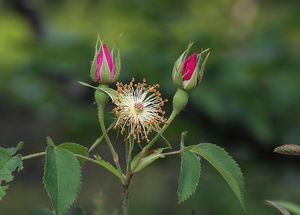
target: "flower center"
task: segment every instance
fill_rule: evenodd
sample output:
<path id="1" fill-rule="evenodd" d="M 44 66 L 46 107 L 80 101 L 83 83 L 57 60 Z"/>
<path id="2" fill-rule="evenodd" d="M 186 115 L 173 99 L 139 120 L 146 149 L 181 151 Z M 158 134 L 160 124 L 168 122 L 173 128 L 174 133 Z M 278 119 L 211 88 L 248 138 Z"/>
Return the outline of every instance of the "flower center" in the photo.
<path id="1" fill-rule="evenodd" d="M 142 103 L 138 102 L 137 101 L 134 105 L 135 110 L 139 113 L 141 113 L 144 109 L 144 105 Z"/>
<path id="2" fill-rule="evenodd" d="M 113 112 L 117 119 L 114 128 L 121 128 L 120 132 L 123 136 L 127 130 L 127 137 L 137 141 L 138 144 L 143 140 L 150 142 L 148 137 L 150 133 L 154 131 L 159 132 L 161 126 L 165 124 L 167 120 L 164 116 L 165 114 L 162 108 L 167 100 L 162 99 L 159 91 L 158 90 L 159 84 L 150 85 L 146 84 L 146 79 L 141 83 L 134 83 L 134 78 L 129 84 L 117 83 L 117 96 L 112 102 L 117 106 L 113 108 Z"/>

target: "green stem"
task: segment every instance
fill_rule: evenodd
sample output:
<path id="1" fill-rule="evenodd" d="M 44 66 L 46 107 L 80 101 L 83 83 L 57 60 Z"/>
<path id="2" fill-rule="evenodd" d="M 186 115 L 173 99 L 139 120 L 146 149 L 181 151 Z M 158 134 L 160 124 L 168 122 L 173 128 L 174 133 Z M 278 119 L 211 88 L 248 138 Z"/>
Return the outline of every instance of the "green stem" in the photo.
<path id="1" fill-rule="evenodd" d="M 128 173 L 126 177 L 126 182 L 123 187 L 124 187 L 124 189 L 121 195 L 122 199 L 122 207 L 123 215 L 129 215 L 129 190 L 131 182 L 131 180 L 133 176 L 131 173 Z"/>
<path id="2" fill-rule="evenodd" d="M 173 111 L 172 112 L 166 123 L 155 137 L 151 140 L 149 144 L 145 147 L 146 151 L 149 149 L 155 144 L 159 137 L 161 137 L 163 134 L 167 129 L 172 122 L 175 118 L 177 116 L 177 112 Z"/>
<path id="3" fill-rule="evenodd" d="M 139 164 L 141 160 L 144 156 L 147 151 L 155 144 L 158 139 L 166 130 L 175 118 L 177 115 L 179 113 L 173 110 L 171 114 L 166 123 L 155 137 L 151 140 L 149 144 L 144 147 L 141 152 L 141 157 L 140 155 L 136 164 L 133 168 L 133 172 L 136 169 Z"/>
<path id="4" fill-rule="evenodd" d="M 104 138 L 104 134 L 102 134 L 102 136 L 97 139 L 92 145 L 89 149 L 88 152 L 90 152 L 94 150 L 101 142 L 102 144 L 102 142 Z M 107 132 L 113 128 L 113 124 L 115 123 L 112 123 L 108 128 L 106 131 Z"/>
<path id="5" fill-rule="evenodd" d="M 133 140 L 129 139 L 129 142 L 124 143 L 126 144 L 126 174 L 130 173 L 131 175 L 131 168 L 132 152 L 134 144 Z"/>
<path id="6" fill-rule="evenodd" d="M 40 153 L 36 153 L 25 156 L 22 157 L 22 160 L 26 160 L 38 157 L 41 157 L 45 155 L 47 153 L 45 152 L 38 152 Z"/>
<path id="7" fill-rule="evenodd" d="M 98 114 L 100 126 L 104 136 L 106 142 L 110 150 L 113 157 L 113 160 L 117 168 L 121 175 L 122 174 L 123 174 L 121 167 L 119 163 L 119 159 L 118 155 L 115 150 L 106 131 L 106 128 L 104 122 L 104 105 L 99 105 L 98 108 Z"/>
<path id="8" fill-rule="evenodd" d="M 129 206 L 129 190 L 128 188 L 124 188 L 124 190 L 122 194 L 122 205 L 123 215 L 129 215 L 129 208 L 128 210 Z"/>
<path id="9" fill-rule="evenodd" d="M 161 156 L 165 156 L 172 155 L 180 154 L 183 150 L 181 149 L 179 150 L 170 152 L 162 153 Z"/>
<path id="10" fill-rule="evenodd" d="M 126 174 L 128 172 L 129 158 L 129 151 L 130 145 L 129 147 L 130 141 L 130 139 L 128 143 L 128 140 L 127 142 L 125 138 L 125 150 L 126 164 Z"/>
<path id="11" fill-rule="evenodd" d="M 92 158 L 77 154 L 74 154 L 75 157 L 84 159 L 91 162 L 96 164 L 106 169 L 110 172 L 114 174 L 116 176 L 121 180 L 122 184 L 125 184 L 125 177 L 121 172 L 121 175 L 117 169 L 114 170 L 116 171 L 111 171 L 107 165 L 103 164 L 101 161 L 93 159 Z M 35 158 L 45 156 L 46 154 L 46 152 L 39 152 L 37 153 L 32 154 L 25 156 L 24 156 L 20 159 L 25 160 L 26 160 Z M 104 162 L 105 164 L 105 161 Z"/>

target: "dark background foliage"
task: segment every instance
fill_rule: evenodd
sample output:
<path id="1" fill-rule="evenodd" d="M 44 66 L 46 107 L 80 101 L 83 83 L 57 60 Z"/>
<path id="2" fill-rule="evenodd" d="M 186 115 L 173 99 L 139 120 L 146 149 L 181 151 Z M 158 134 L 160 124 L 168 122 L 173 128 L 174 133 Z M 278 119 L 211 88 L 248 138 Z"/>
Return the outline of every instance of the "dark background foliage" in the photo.
<path id="1" fill-rule="evenodd" d="M 277 214 L 274 210 L 264 204 L 263 199 L 282 199 L 300 203 L 299 159 L 272 154 L 273 147 L 283 144 L 300 142 L 300 71 L 300 30 L 299 1 L 218 0 L 154 0 L 150 1 L 136 0 L 125 1 L 121 0 L 104 1 L 88 0 L 1 0 L 0 7 L 0 146 L 5 147 L 15 145 L 20 139 L 25 142 L 22 154 L 41 151 L 46 147 L 46 135 L 52 136 L 56 142 L 73 141 L 89 146 L 100 134 L 93 97 L 93 91 L 78 84 L 77 80 L 89 82 L 90 61 L 93 56 L 95 40 L 98 32 L 110 46 L 118 36 L 123 33 L 119 43 L 122 56 L 122 71 L 120 80 L 127 81 L 134 77 L 139 80 L 145 77 L 149 83 L 159 83 L 164 96 L 170 99 L 176 89 L 171 80 L 171 71 L 174 62 L 190 40 L 195 42 L 194 50 L 210 47 L 212 52 L 208 62 L 203 81 L 198 89 L 191 93 L 189 105 L 165 135 L 177 148 L 181 131 L 188 130 L 187 144 L 196 144 L 200 142 L 212 142 L 224 147 L 240 164 L 246 179 L 246 204 L 249 214 Z M 244 214 L 237 201 L 219 175 L 208 165 L 204 165 L 200 183 L 196 195 L 182 205 L 177 205 L 176 190 L 179 167 L 179 159 L 175 157 L 165 160 L 161 160 L 136 176 L 131 194 L 131 214 L 191 214 L 193 210 L 197 214 L 221 215 Z M 0 207 L 0 215 L 25 215 L 34 207 L 50 206 L 41 182 L 42 172 L 42 161 L 37 159 L 25 162 L 25 170 L 17 175 Z M 119 208 L 121 187 L 113 177 L 92 165 L 87 165 L 84 169 L 81 195 L 76 203 L 95 215 L 110 214 Z M 109 158 L 107 151 L 101 147 L 99 151 Z M 122 144 L 117 143 L 120 151 L 124 148 Z M 170 112 L 170 101 L 166 108 Z"/>

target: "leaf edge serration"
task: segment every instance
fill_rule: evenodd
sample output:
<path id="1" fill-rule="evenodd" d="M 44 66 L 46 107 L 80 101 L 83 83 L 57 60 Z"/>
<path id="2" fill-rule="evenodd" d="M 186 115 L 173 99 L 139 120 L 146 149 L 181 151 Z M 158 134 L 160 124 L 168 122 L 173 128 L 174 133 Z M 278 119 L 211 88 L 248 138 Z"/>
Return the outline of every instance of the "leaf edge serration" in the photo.
<path id="1" fill-rule="evenodd" d="M 44 170 L 42 179 L 44 188 L 49 198 L 53 209 L 53 213 L 56 215 L 61 215 L 70 209 L 78 199 L 81 188 L 82 182 L 82 175 L 81 168 L 80 164 L 78 160 L 74 155 L 74 154 L 66 149 L 61 148 L 57 146 L 49 145 L 46 149 L 45 162 L 44 166 Z M 74 198 L 69 204 L 60 214 L 58 213 L 57 212 L 53 203 L 53 199 L 50 194 L 46 184 L 46 170 L 48 158 L 48 154 L 47 151 L 49 147 L 52 147 L 54 151 L 55 150 L 58 148 L 61 150 L 66 151 L 66 152 L 71 154 L 75 158 L 74 160 L 77 164 L 79 167 L 79 184 L 78 188 L 74 194 L 75 194 Z"/>
<path id="2" fill-rule="evenodd" d="M 194 195 L 197 189 L 199 182 L 201 174 L 201 158 L 196 154 L 188 150 L 184 149 L 181 154 L 181 161 L 180 170 L 180 174 L 178 182 L 177 196 L 178 198 L 178 204 L 180 204 L 184 202 L 190 198 L 191 198 L 192 195 Z M 198 170 L 200 170 L 195 172 L 198 172 L 196 179 L 195 178 L 196 182 L 193 186 L 192 191 L 187 195 L 182 198 L 182 196 L 180 196 L 180 187 L 183 187 L 181 186 L 180 185 L 181 178 L 183 171 L 183 153 L 191 153 L 191 155 L 198 160 Z"/>

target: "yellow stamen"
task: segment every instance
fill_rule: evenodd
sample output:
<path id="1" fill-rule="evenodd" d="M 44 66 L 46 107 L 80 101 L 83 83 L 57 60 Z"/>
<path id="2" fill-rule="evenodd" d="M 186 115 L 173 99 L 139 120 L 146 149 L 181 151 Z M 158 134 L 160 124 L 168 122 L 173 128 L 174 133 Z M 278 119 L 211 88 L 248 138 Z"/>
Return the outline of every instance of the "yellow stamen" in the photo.
<path id="1" fill-rule="evenodd" d="M 157 84 L 151 85 L 147 85 L 145 80 L 141 83 L 134 83 L 133 79 L 129 84 L 117 83 L 117 98 L 112 102 L 117 106 L 112 110 L 117 119 L 114 129 L 120 127 L 122 136 L 127 130 L 128 135 L 127 139 L 130 137 L 134 139 L 139 143 L 144 139 L 149 142 L 148 135 L 153 131 L 159 131 L 161 125 L 166 123 L 166 119 L 164 116 L 165 113 L 162 108 L 167 100 L 162 100 L 160 92 L 156 89 L 160 86 Z"/>

